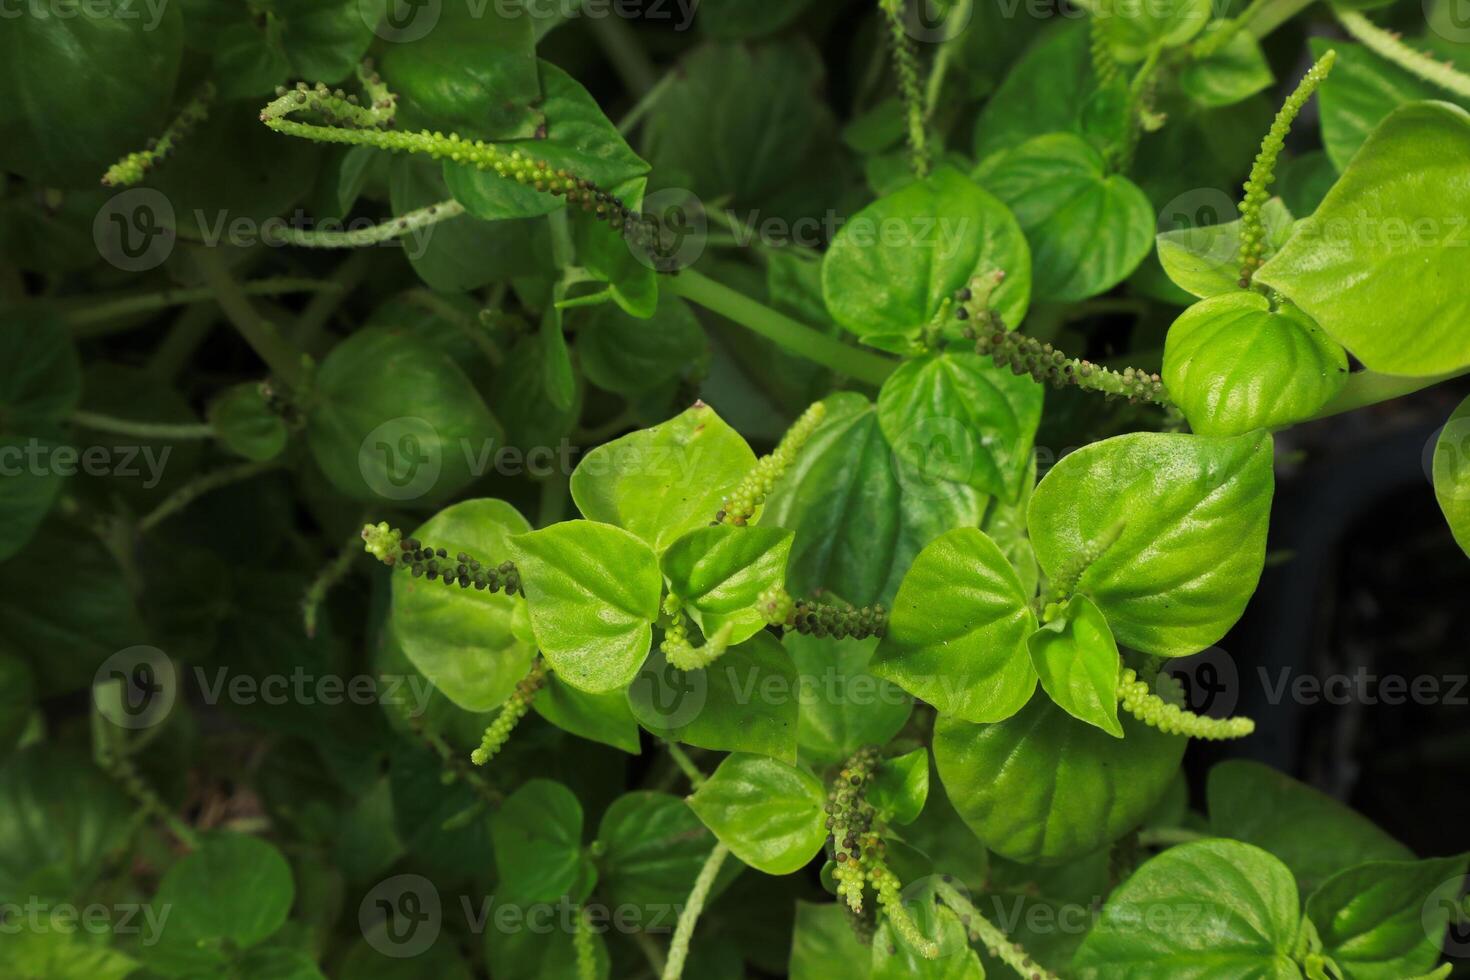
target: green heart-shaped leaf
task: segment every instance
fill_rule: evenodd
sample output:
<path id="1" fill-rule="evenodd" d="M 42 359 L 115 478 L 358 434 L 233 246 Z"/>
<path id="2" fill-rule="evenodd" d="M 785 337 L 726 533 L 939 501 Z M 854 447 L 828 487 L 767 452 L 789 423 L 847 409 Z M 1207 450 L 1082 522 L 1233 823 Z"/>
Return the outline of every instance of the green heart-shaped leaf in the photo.
<path id="1" fill-rule="evenodd" d="M 1234 295 L 1240 293 L 1240 219 L 1224 223 L 1185 227 L 1163 232 L 1157 236 L 1158 257 L 1168 277 L 1178 286 L 1192 295 L 1202 298 L 1223 294 Z M 1271 198 L 1262 206 L 1261 216 L 1265 231 L 1265 256 L 1272 256 L 1289 237 L 1295 221 L 1280 198 Z"/>
<path id="2" fill-rule="evenodd" d="M 866 670 L 879 642 L 876 638 L 866 640 L 819 638 L 791 632 L 784 636 L 782 643 L 798 669 L 802 694 L 799 707 L 798 738 L 801 760 L 818 770 L 844 761 L 865 745 L 885 745 L 905 724 L 914 708 L 912 698 L 894 683 L 876 677 Z"/>
<path id="3" fill-rule="evenodd" d="M 1162 375 L 1172 399 L 1180 406 L 1194 431 L 1206 435 L 1231 436 L 1259 428 L 1275 428 L 1308 419 L 1341 390 L 1349 375 L 1346 352 L 1295 306 L 1285 302 L 1273 309 L 1271 301 L 1259 293 L 1238 291 L 1209 298 L 1188 308 L 1171 326 L 1166 341 Z"/>
<path id="4" fill-rule="evenodd" d="M 503 802 L 491 820 L 491 831 L 500 886 L 526 902 L 553 902 L 565 896 L 579 903 L 596 880 L 596 873 L 582 845 L 583 810 L 575 794 L 563 784 L 546 779 L 534 779 L 525 783 Z"/>
<path id="5" fill-rule="evenodd" d="M 1054 702 L 1069 714 L 1118 738 L 1124 737 L 1117 710 L 1117 694 L 1121 663 L 1119 652 L 1106 618 L 1086 596 L 1078 595 L 1071 599 L 1058 617 L 1031 634 L 1027 641 L 1032 663 L 1044 689 Z"/>
<path id="6" fill-rule="evenodd" d="M 639 791 L 620 795 L 607 809 L 599 825 L 598 839 L 603 846 L 600 883 L 610 905 L 650 909 L 657 906 L 675 906 L 684 902 L 713 845 L 713 837 L 682 799 L 665 793 Z"/>
<path id="7" fill-rule="evenodd" d="M 659 560 L 672 594 L 680 598 L 707 638 L 729 626 L 729 643 L 740 643 L 766 627 L 765 615 L 755 606 L 767 590 L 784 587 L 786 567 L 792 544 L 792 534 L 779 528 L 720 525 L 693 530 L 673 543 Z"/>
<path id="8" fill-rule="evenodd" d="M 595 694 L 626 686 L 634 678 L 647 655 L 651 641 L 651 625 L 658 615 L 663 583 L 654 554 L 642 541 L 620 528 L 591 521 L 571 521 L 511 538 L 510 546 L 529 605 L 531 624 L 538 647 L 556 672 L 570 685 Z"/>
<path id="9" fill-rule="evenodd" d="M 1229 439 L 1179 434 L 1135 433 L 1096 442 L 1063 458 L 1038 485 L 1029 507 L 1028 527 L 1041 567 L 1053 581 L 1081 556 L 1096 556 L 1077 579 L 1075 591 L 1090 597 L 1104 614 L 1120 644 L 1159 656 L 1183 656 L 1198 652 L 1219 640 L 1241 615 L 1261 574 L 1273 486 L 1271 438 L 1263 432 Z"/>
<path id="10" fill-rule="evenodd" d="M 916 557 L 897 594 L 887 630 L 869 670 L 935 706 L 941 712 L 971 722 L 995 722 L 1011 717 L 1027 703 L 1035 689 L 1036 677 L 1025 640 L 1037 626 L 1019 579 L 996 545 L 977 528 L 958 528 L 935 539 Z"/>
<path id="11" fill-rule="evenodd" d="M 1470 398 L 1460 404 L 1441 431 L 1435 447 L 1432 469 L 1432 474 L 1436 497 L 1457 542 L 1470 556 Z"/>
<path id="12" fill-rule="evenodd" d="M 826 838 L 823 785 L 810 772 L 768 757 L 734 753 L 723 761 L 712 776 L 701 785 L 689 799 L 689 805 L 708 828 L 743 862 L 770 875 L 786 875 L 801 869 L 819 853 Z"/>

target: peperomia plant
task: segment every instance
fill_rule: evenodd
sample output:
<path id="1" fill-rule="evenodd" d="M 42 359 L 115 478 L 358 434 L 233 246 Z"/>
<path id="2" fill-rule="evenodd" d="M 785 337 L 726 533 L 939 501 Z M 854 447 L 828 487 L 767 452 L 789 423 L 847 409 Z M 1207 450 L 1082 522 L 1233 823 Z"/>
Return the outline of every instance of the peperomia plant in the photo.
<path id="1" fill-rule="evenodd" d="M 1470 78 L 1453 65 L 1467 41 L 1449 6 L 1291 0 L 1085 0 L 1047 12 L 976 0 L 705 0 L 701 5 L 351 0 L 54 3 L 6 12 L 0 56 L 0 611 L 0 976 L 35 980 L 740 977 L 1410 980 L 1448 977 L 1467 949 L 1469 849 L 1426 859 L 1336 798 L 1246 756 L 1262 717 L 1205 704 L 1190 669 L 1232 645 L 1270 566 L 1292 564 L 1272 502 L 1331 419 L 1430 389 L 1458 394 L 1470 369 Z M 1462 401 L 1423 457 L 1453 542 L 1470 555 L 1470 399 Z M 1298 598 L 1292 617 L 1330 616 Z M 1202 758 L 1190 740 L 1231 743 Z"/>

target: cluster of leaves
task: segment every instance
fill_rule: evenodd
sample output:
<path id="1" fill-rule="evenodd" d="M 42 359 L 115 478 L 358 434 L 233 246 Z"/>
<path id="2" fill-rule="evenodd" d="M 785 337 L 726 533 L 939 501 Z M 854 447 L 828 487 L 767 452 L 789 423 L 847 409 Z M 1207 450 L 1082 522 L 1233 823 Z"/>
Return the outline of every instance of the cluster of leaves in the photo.
<path id="1" fill-rule="evenodd" d="M 812 977 L 1441 977 L 1440 936 L 1458 919 L 1467 855 L 1424 860 L 1330 798 L 1254 763 L 1212 768 L 1204 813 L 1190 811 L 1180 764 L 1189 738 L 1242 737 L 1252 723 L 1189 713 L 1160 665 L 1217 644 L 1245 612 L 1265 564 L 1276 430 L 1413 391 L 1470 371 L 1463 250 L 1470 204 L 1470 96 L 1443 28 L 1406 43 L 1345 3 L 1321 16 L 1280 0 L 1220 12 L 1201 0 L 1090 0 L 1084 17 L 1034 18 L 1008 4 L 944 2 L 942 27 L 917 28 L 905 3 L 704 0 L 690 33 L 566 6 L 443 0 L 422 32 L 378 0 L 190 0 L 151 8 L 82 4 L 67 18 L 25 10 L 0 33 L 0 249 L 0 613 L 0 974 L 28 978 L 290 978 L 740 976 L 747 969 Z M 1434 484 L 1455 539 L 1470 553 L 1470 400 L 1447 423 L 1434 458 Z M 68 929 L 58 910 L 85 905 L 143 908 L 157 931 Z M 569 908 L 567 924 L 506 928 L 486 901 L 517 911 Z M 441 938 L 405 956 L 400 944 L 423 914 Z M 236 687 L 300 677 L 309 684 L 274 700 Z M 1290 129 L 1316 92 L 1321 139 Z M 1331 13 L 1359 43 L 1313 36 Z M 1083 447 L 1040 467 L 1040 441 Z M 347 678 L 367 680 L 370 697 L 342 698 Z M 7 915 L 45 910 L 15 933 Z"/>

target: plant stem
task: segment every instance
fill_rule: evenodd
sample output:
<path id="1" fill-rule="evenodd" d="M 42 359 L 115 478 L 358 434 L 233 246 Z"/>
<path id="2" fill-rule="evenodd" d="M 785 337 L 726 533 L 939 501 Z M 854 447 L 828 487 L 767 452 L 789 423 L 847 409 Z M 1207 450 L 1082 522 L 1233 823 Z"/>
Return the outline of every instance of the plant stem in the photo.
<path id="1" fill-rule="evenodd" d="M 325 327 L 345 297 L 354 291 L 366 277 L 373 255 L 366 251 L 354 251 L 334 269 L 331 279 L 332 289 L 325 290 L 313 297 L 297 318 L 292 331 L 297 344 L 309 354 L 316 352 L 323 344 Z"/>
<path id="2" fill-rule="evenodd" d="M 697 790 L 705 781 L 707 777 L 705 775 L 679 745 L 672 741 L 665 741 L 665 746 L 674 762 L 683 773 L 690 783 L 692 789 Z"/>
<path id="3" fill-rule="evenodd" d="M 655 975 L 661 975 L 665 967 L 666 961 L 663 951 L 646 932 L 638 931 L 631 934 L 635 943 L 642 951 L 649 963 Z"/>
<path id="4" fill-rule="evenodd" d="M 138 533 L 146 533 L 171 516 L 184 509 L 196 499 L 214 490 L 236 482 L 247 480 L 280 466 L 277 460 L 261 462 L 251 462 L 223 468 L 201 475 L 183 486 L 168 497 L 156 508 L 138 522 Z"/>
<path id="5" fill-rule="evenodd" d="M 72 413 L 69 420 L 75 424 L 96 430 L 144 439 L 209 439 L 215 436 L 215 430 L 209 424 L 172 424 L 139 422 L 96 413 L 78 410 Z"/>
<path id="6" fill-rule="evenodd" d="M 170 381 L 191 358 L 213 329 L 218 316 L 218 309 L 211 304 L 196 304 L 185 307 L 174 319 L 168 328 L 163 340 L 154 351 L 147 362 L 147 371 L 156 376 Z"/>
<path id="7" fill-rule="evenodd" d="M 131 328 L 135 324 L 112 322 L 132 315 L 160 310 L 175 306 L 202 303 L 216 298 L 213 290 L 207 287 L 187 287 L 119 296 L 93 305 L 71 309 L 61 313 L 62 320 L 79 339 L 101 336 Z M 239 284 L 240 291 L 247 296 L 273 296 L 298 292 L 338 292 L 341 288 L 335 283 L 305 278 L 277 277 Z"/>
<path id="8" fill-rule="evenodd" d="M 310 248 L 342 249 L 369 247 L 411 234 L 417 231 L 465 214 L 465 207 L 453 198 L 413 210 L 365 228 L 343 231 L 302 229 L 285 226 L 277 228 L 271 235 L 271 242 Z"/>
<path id="9" fill-rule="evenodd" d="M 680 980 L 682 974 L 694 928 L 710 891 L 729 850 L 723 843 L 717 843 L 708 856 L 689 894 L 684 907 L 680 912 L 675 932 L 671 942 L 667 960 L 661 980 Z"/>
<path id="10" fill-rule="evenodd" d="M 284 338 L 274 324 L 258 313 L 241 287 L 234 279 L 222 258 L 212 247 L 200 247 L 193 252 L 197 267 L 230 322 L 275 375 L 293 390 L 301 389 L 305 380 L 305 355 Z"/>
<path id="11" fill-rule="evenodd" d="M 676 69 L 668 72 L 651 88 L 636 103 L 622 118 L 617 125 L 619 133 L 627 136 L 658 103 L 680 78 L 680 72 Z"/>
<path id="12" fill-rule="evenodd" d="M 106 770 L 134 799 L 145 813 L 165 825 L 181 843 L 191 850 L 198 850 L 199 840 L 195 831 L 167 806 L 143 778 L 129 758 L 120 751 L 111 751 L 100 761 Z"/>
<path id="13" fill-rule="evenodd" d="M 316 637 L 319 610 L 328 593 L 349 571 L 354 560 L 363 553 L 360 530 L 355 529 L 338 553 L 319 572 L 306 592 L 302 602 L 304 629 L 308 637 Z"/>
<path id="14" fill-rule="evenodd" d="M 1442 374 L 1423 377 L 1409 377 L 1385 374 L 1369 370 L 1360 371 L 1349 375 L 1347 382 L 1336 397 L 1309 419 L 1303 421 L 1311 421 L 1331 417 L 1360 408 L 1392 400 L 1424 389 L 1442 382 L 1470 374 L 1470 365 Z"/>
<path id="15" fill-rule="evenodd" d="M 1470 99 L 1470 77 L 1456 70 L 1451 64 L 1439 62 L 1429 55 L 1413 48 L 1403 42 L 1399 35 L 1377 26 L 1357 10 L 1335 10 L 1338 20 L 1350 35 L 1370 50 L 1415 75 L 1438 86 L 1462 99 Z"/>
<path id="16" fill-rule="evenodd" d="M 664 281 L 675 294 L 704 307 L 774 342 L 794 354 L 826 366 L 840 374 L 874 385 L 880 385 L 897 366 L 896 362 L 843 343 L 794 320 L 690 269 Z"/>
<path id="17" fill-rule="evenodd" d="M 637 96 L 643 96 L 655 87 L 657 74 L 639 42 L 626 22 L 617 16 L 587 17 L 596 40 L 628 91 Z"/>

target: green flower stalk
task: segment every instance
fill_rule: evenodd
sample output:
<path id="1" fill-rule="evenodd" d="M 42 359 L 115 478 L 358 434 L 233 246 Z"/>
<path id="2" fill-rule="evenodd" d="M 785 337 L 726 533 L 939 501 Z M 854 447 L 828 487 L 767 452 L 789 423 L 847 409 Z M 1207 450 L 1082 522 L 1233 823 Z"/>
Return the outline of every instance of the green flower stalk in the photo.
<path id="1" fill-rule="evenodd" d="M 1004 274 L 996 272 L 978 279 L 956 293 L 956 317 L 963 323 L 962 336 L 974 342 L 976 353 L 991 357 L 998 366 L 1010 368 L 1015 375 L 1028 374 L 1038 382 L 1060 388 L 1071 386 L 1099 392 L 1110 398 L 1126 398 L 1133 403 L 1148 402 L 1167 407 L 1172 404 L 1160 375 L 1129 367 L 1119 372 L 1084 359 L 1074 358 L 1046 343 L 1010 330 L 996 311 L 989 307 L 990 297 Z"/>
<path id="2" fill-rule="evenodd" d="M 687 671 L 704 669 L 711 665 L 729 649 L 729 640 L 733 630 L 733 624 L 727 624 L 707 638 L 703 646 L 695 646 L 690 638 L 688 622 L 675 596 L 670 595 L 665 602 L 665 610 L 672 618 L 660 647 L 669 664 L 680 670 Z"/>
<path id="3" fill-rule="evenodd" d="M 903 0 L 880 0 L 880 6 L 886 17 L 899 85 L 899 91 L 906 110 L 911 164 L 916 175 L 922 179 L 929 175 L 931 164 L 929 150 L 927 145 L 925 99 L 917 55 L 912 38 L 908 35 L 903 22 Z"/>
<path id="4" fill-rule="evenodd" d="M 1241 220 L 1239 261 L 1240 265 L 1240 288 L 1251 288 L 1254 272 L 1263 264 L 1267 245 L 1267 236 L 1261 211 L 1270 196 L 1269 189 L 1275 178 L 1275 167 L 1292 124 L 1307 101 L 1330 72 L 1336 59 L 1336 51 L 1328 51 L 1308 71 L 1278 112 L 1255 160 L 1249 177 L 1244 186 L 1244 197 L 1240 208 Z"/>
<path id="5" fill-rule="evenodd" d="M 769 625 L 783 627 L 785 631 L 793 631 L 822 638 L 847 638 L 862 639 L 886 634 L 887 610 L 882 604 L 859 607 L 843 602 L 822 602 L 805 599 L 794 599 L 781 587 L 775 586 L 762 593 L 757 607 Z"/>
<path id="6" fill-rule="evenodd" d="M 131 186 L 141 182 L 149 171 L 172 155 L 182 140 L 201 123 L 206 120 L 217 91 L 213 83 L 206 81 L 159 137 L 150 141 L 144 150 L 131 153 L 109 167 L 101 179 L 102 184 L 109 187 Z"/>
<path id="7" fill-rule="evenodd" d="M 824 809 L 827 814 L 826 827 L 829 831 L 835 865 L 833 876 L 837 883 L 837 895 L 854 913 L 862 913 L 864 889 L 868 879 L 862 858 L 863 852 L 862 839 L 872 828 L 875 812 L 864 796 L 880 762 L 879 751 L 871 746 L 860 750 L 849 759 L 833 782 Z"/>
<path id="8" fill-rule="evenodd" d="M 515 728 L 529 711 L 536 695 L 546 682 L 547 670 L 544 659 L 538 655 L 529 671 L 517 684 L 516 688 L 501 709 L 494 722 L 486 729 L 479 747 L 472 752 L 471 761 L 478 766 L 485 766 L 495 757 L 508 741 Z"/>
<path id="9" fill-rule="evenodd" d="M 681 980 L 695 926 L 724 861 L 730 853 L 727 846 L 718 842 L 712 849 L 700 871 L 679 915 L 661 980 Z"/>
<path id="10" fill-rule="evenodd" d="M 503 589 L 508 596 L 523 592 L 519 573 L 513 562 L 505 561 L 494 568 L 462 550 L 451 559 L 447 548 L 427 546 L 415 538 L 404 539 L 400 531 L 381 522 L 377 525 L 366 525 L 361 533 L 366 550 L 381 562 L 394 568 L 407 570 L 414 578 L 423 577 L 430 581 L 440 580 L 448 587 L 473 588 L 478 591 L 498 592 Z"/>
<path id="11" fill-rule="evenodd" d="M 1241 738 L 1252 734 L 1255 729 L 1254 721 L 1245 717 L 1216 719 L 1198 715 L 1166 700 L 1153 692 L 1147 682 L 1140 680 L 1134 669 L 1125 669 L 1120 676 L 1118 691 L 1120 706 L 1137 719 L 1162 732 L 1207 740 L 1220 740 Z"/>
<path id="12" fill-rule="evenodd" d="M 737 526 L 745 526 L 754 516 L 757 509 L 763 504 L 782 476 L 792 464 L 825 417 L 826 409 L 824 403 L 818 402 L 810 406 L 788 430 L 772 453 L 760 458 L 750 472 L 723 502 L 721 510 L 716 514 L 714 524 L 728 522 Z"/>
<path id="13" fill-rule="evenodd" d="M 1001 960 L 1025 980 L 1058 980 L 1056 975 L 1038 965 L 1024 948 L 1010 940 L 1002 930 L 987 919 L 954 887 L 951 876 L 945 875 L 935 884 L 935 891 L 940 900 L 954 912 L 964 926 L 971 939 L 982 943 L 993 958 Z"/>
<path id="14" fill-rule="evenodd" d="M 882 860 L 883 843 L 881 839 L 874 839 L 871 844 L 871 855 L 866 858 L 871 866 L 868 876 L 877 894 L 880 907 L 896 934 L 928 960 L 938 958 L 941 951 L 938 943 L 924 936 L 902 903 L 899 880 Z"/>
<path id="15" fill-rule="evenodd" d="M 1335 10 L 1338 20 L 1351 36 L 1370 50 L 1415 75 L 1463 99 L 1470 99 L 1470 77 L 1456 69 L 1452 61 L 1441 62 L 1403 42 L 1401 35 L 1377 26 L 1358 10 Z"/>
<path id="16" fill-rule="evenodd" d="M 597 974 L 596 952 L 591 924 L 586 907 L 584 906 L 578 909 L 575 927 L 574 941 L 576 956 L 578 980 L 596 980 Z"/>

